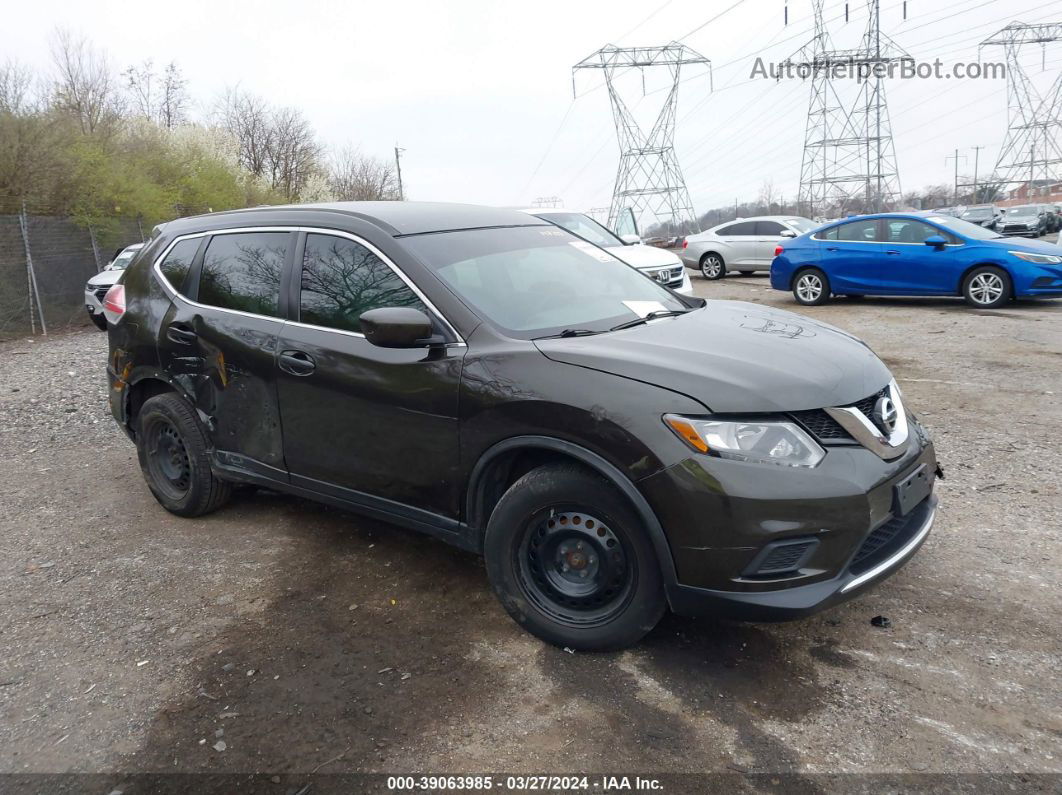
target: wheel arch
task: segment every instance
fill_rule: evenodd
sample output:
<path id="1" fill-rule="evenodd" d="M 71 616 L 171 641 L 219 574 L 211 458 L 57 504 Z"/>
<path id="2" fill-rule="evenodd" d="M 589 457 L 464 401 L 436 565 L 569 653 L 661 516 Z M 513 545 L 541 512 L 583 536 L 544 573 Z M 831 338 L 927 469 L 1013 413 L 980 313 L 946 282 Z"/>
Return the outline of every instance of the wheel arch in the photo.
<path id="1" fill-rule="evenodd" d="M 142 376 L 131 382 L 125 391 L 124 404 L 124 421 L 127 429 L 135 439 L 136 431 L 136 418 L 141 408 L 146 401 L 160 394 L 172 393 L 184 396 L 180 389 L 167 379 L 158 374 L 150 373 Z"/>
<path id="2" fill-rule="evenodd" d="M 698 258 L 698 267 L 703 267 L 704 260 L 710 255 L 718 256 L 724 266 L 727 267 L 727 262 L 726 258 L 721 251 L 719 251 L 717 247 L 705 249 Z"/>
<path id="3" fill-rule="evenodd" d="M 829 276 L 819 265 L 810 263 L 804 263 L 795 267 L 789 277 L 788 290 L 793 290 L 796 281 L 800 274 L 809 270 L 817 270 L 824 274 L 828 280 Z"/>
<path id="4" fill-rule="evenodd" d="M 631 480 L 616 466 L 598 454 L 570 441 L 544 436 L 519 436 L 498 442 L 481 455 L 473 468 L 465 497 L 467 522 L 477 550 L 482 550 L 483 537 L 489 518 L 502 495 L 513 482 L 528 471 L 547 463 L 573 462 L 601 476 L 621 492 L 635 510 L 642 522 L 656 553 L 665 585 L 670 586 L 676 582 L 676 571 L 670 547 L 661 525 L 650 505 Z"/>

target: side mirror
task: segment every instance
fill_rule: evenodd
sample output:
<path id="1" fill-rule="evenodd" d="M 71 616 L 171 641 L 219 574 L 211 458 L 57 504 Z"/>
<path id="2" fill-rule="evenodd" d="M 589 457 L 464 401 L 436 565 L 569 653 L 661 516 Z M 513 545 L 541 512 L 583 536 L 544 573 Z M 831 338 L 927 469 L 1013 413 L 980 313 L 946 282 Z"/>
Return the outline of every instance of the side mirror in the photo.
<path id="1" fill-rule="evenodd" d="M 638 245 L 642 243 L 641 237 L 636 234 L 630 233 L 619 236 L 625 245 Z"/>
<path id="2" fill-rule="evenodd" d="M 405 348 L 420 347 L 442 341 L 432 337 L 431 321 L 425 313 L 419 310 L 407 307 L 389 307 L 365 311 L 359 317 L 361 329 L 368 341 L 376 346 L 388 348 Z"/>
<path id="3" fill-rule="evenodd" d="M 933 235 L 928 237 L 924 241 L 925 245 L 937 248 L 941 248 L 945 246 L 947 242 L 945 238 L 939 235 Z"/>
<path id="4" fill-rule="evenodd" d="M 783 238 L 793 238 L 797 237 L 797 233 L 792 230 L 786 229 L 781 232 L 779 236 Z"/>

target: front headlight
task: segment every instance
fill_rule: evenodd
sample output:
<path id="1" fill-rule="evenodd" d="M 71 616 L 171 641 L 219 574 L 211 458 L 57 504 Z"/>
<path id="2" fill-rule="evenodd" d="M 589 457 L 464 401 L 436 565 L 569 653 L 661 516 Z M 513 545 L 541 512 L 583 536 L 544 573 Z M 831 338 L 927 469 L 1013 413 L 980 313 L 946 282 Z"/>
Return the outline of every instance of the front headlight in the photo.
<path id="1" fill-rule="evenodd" d="M 1062 256 L 1019 251 L 1009 251 L 1008 253 L 1022 260 L 1037 264 L 1062 264 Z"/>
<path id="2" fill-rule="evenodd" d="M 667 414 L 663 417 L 665 424 L 681 439 L 696 452 L 739 461 L 797 467 L 814 467 L 824 458 L 825 452 L 805 431 L 793 422 L 779 418 L 740 420 L 720 420 Z"/>

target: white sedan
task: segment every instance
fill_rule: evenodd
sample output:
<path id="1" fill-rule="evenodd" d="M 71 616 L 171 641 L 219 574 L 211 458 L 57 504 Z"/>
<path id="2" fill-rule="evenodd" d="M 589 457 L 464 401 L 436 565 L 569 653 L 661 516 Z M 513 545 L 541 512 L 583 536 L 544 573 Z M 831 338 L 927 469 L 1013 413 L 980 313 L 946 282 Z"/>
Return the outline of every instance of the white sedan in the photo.
<path id="1" fill-rule="evenodd" d="M 744 275 L 763 270 L 770 270 L 776 246 L 785 239 L 790 239 L 816 228 L 818 224 L 806 218 L 793 216 L 762 216 L 751 218 L 742 218 L 716 226 L 709 230 L 687 237 L 683 245 L 682 261 L 689 267 L 698 269 L 707 280 L 721 279 L 729 271 L 737 271 Z"/>
<path id="2" fill-rule="evenodd" d="M 645 273 L 676 292 L 686 295 L 692 295 L 692 286 L 681 259 L 670 251 L 642 244 L 636 234 L 621 238 L 586 214 L 558 209 L 534 208 L 523 211 L 563 228 L 575 235 L 607 251 L 625 263 Z"/>

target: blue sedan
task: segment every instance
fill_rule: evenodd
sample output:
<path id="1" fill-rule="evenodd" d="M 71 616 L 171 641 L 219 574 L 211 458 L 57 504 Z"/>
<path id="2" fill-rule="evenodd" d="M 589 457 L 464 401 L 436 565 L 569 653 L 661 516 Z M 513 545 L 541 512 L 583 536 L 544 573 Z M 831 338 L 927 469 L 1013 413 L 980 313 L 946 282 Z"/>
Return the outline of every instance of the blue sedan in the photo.
<path id="1" fill-rule="evenodd" d="M 954 217 L 943 215 L 920 216 L 898 212 L 849 218 L 825 225 L 778 245 L 771 268 L 771 287 L 792 292 L 799 303 L 806 305 L 824 304 L 833 294 L 859 298 L 865 295 L 962 295 L 970 305 L 980 308 L 998 307 L 1015 297 L 1039 297 L 1062 296 L 1062 246 L 1038 240 L 1019 241 Z"/>

